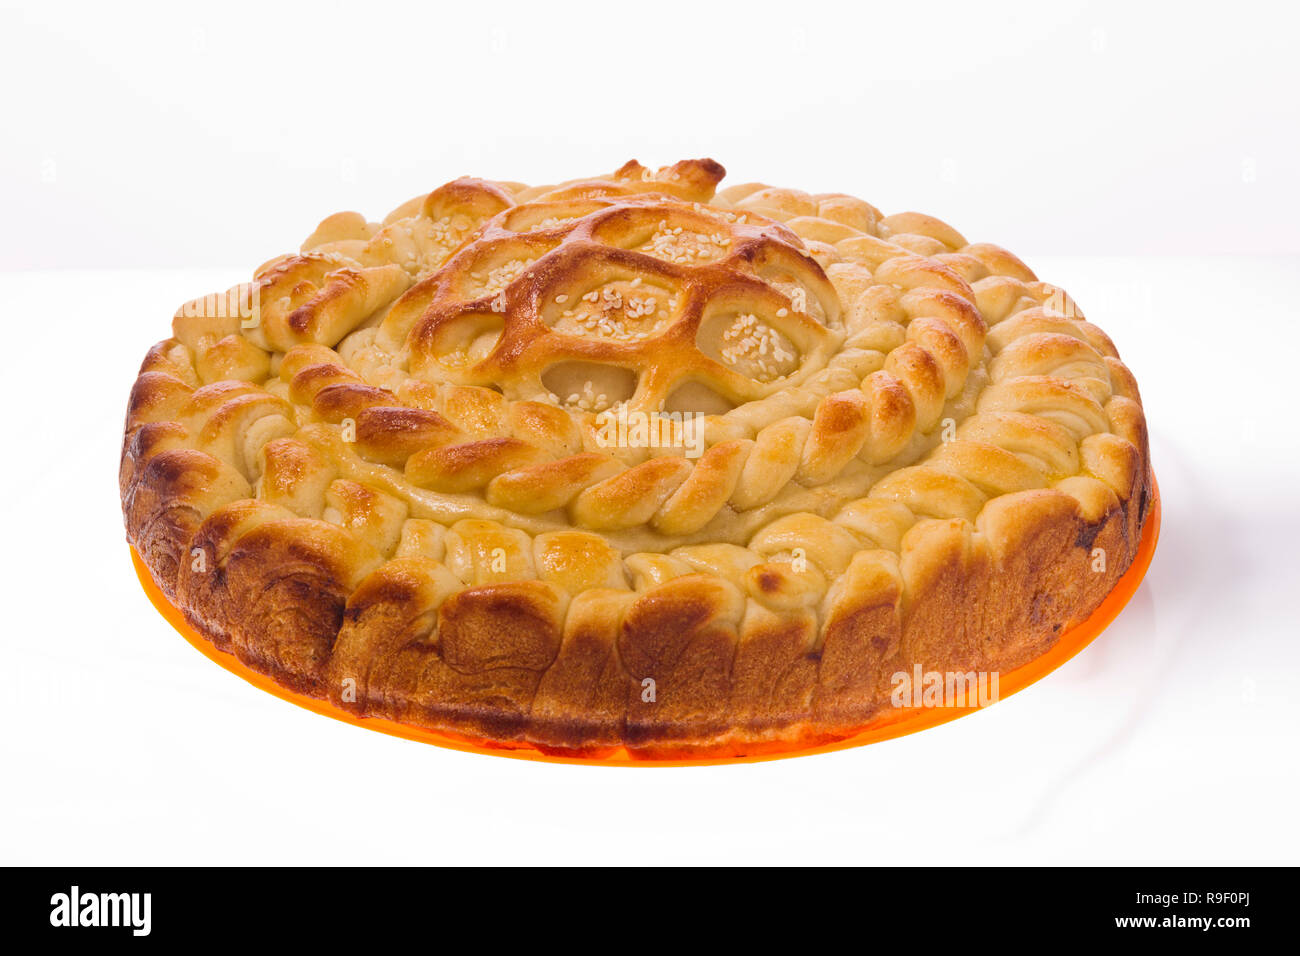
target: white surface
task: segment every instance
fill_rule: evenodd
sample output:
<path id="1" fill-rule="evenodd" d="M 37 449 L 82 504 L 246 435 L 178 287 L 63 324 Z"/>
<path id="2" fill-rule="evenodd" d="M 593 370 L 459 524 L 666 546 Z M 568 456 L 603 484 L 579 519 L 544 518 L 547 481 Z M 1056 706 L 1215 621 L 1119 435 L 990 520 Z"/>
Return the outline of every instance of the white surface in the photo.
<path id="1" fill-rule="evenodd" d="M 205 21 L 6 6 L 4 73 L 29 69 L 0 134 L 6 218 L 0 266 L 243 263 L 244 268 L 0 273 L 0 313 L 5 319 L 3 516 L 6 599 L 0 713 L 0 863 L 462 862 L 1295 863 L 1299 654 L 1294 613 L 1300 448 L 1294 417 L 1296 127 L 1294 59 L 1270 48 L 1293 31 L 1238 7 L 1201 25 L 1074 6 L 1048 22 L 1007 14 L 1004 34 L 965 13 L 906 22 L 864 13 L 834 29 L 770 12 L 726 24 L 692 4 L 690 36 L 733 38 L 730 57 L 688 44 L 694 74 L 731 77 L 714 113 L 686 104 L 687 78 L 661 64 L 680 48 L 662 19 L 631 12 L 650 32 L 631 35 L 616 14 L 494 16 L 475 6 L 472 30 L 405 27 L 377 13 L 241 20 L 225 8 Z M 372 214 L 465 170 L 537 180 L 638 156 L 648 163 L 713 152 L 743 177 L 857 192 L 893 211 L 916 207 L 947 218 L 970 237 L 1008 244 L 1046 279 L 1062 284 L 1114 339 L 1141 382 L 1164 504 L 1164 536 L 1146 583 L 1125 613 L 1092 647 L 1050 677 L 987 711 L 917 735 L 840 754 L 734 767 L 644 770 L 549 765 L 460 754 L 386 737 L 316 716 L 255 690 L 198 655 L 152 610 L 134 578 L 122 532 L 115 479 L 123 403 L 141 357 L 181 300 L 237 282 L 253 264 L 297 242 L 324 213 L 353 204 Z M 467 83 L 454 77 L 479 42 L 496 44 L 495 67 Z M 649 63 L 623 91 L 599 78 L 630 50 Z M 861 52 L 861 72 L 816 54 L 820 43 Z M 779 48 L 798 69 L 822 71 L 791 85 L 773 72 Z M 52 184 L 30 180 L 44 150 L 61 155 Z M 580 94 L 593 104 L 580 123 L 559 119 Z M 937 170 L 944 155 L 954 159 L 957 182 L 943 182 Z M 349 149 L 357 160 L 351 183 L 337 175 Z M 195 33 L 206 37 L 203 57 L 183 45 Z M 1225 258 L 1270 249 L 1291 258 Z M 1242 176 L 1241 156 L 1254 157 L 1255 179 Z"/>
<path id="2" fill-rule="evenodd" d="M 610 170 L 632 157 L 654 164 L 711 155 L 729 168 L 731 182 L 754 180 L 853 193 L 888 210 L 919 209 L 1039 254 L 1297 254 L 1295 157 L 1300 151 L 1294 5 L 1243 0 L 1199 13 L 1160 3 L 887 3 L 748 0 L 744 3 L 496 0 L 470 3 L 314 2 L 308 6 L 237 0 L 193 12 L 164 5 L 2 0 L 0 88 L 5 90 L 0 203 L 31 228 L 0 230 L 0 260 L 21 267 L 255 265 L 299 242 L 326 213 L 352 207 L 380 217 L 398 203 L 460 174 L 542 182 Z"/>

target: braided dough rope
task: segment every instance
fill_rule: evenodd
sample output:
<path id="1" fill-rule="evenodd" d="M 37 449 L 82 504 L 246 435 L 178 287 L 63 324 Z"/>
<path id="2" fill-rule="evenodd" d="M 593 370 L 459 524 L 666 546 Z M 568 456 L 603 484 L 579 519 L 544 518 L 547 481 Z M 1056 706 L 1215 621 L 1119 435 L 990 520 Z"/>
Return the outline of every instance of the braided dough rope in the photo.
<path id="1" fill-rule="evenodd" d="M 148 352 L 129 404 L 120 480 L 128 534 L 160 585 L 208 639 L 286 685 L 361 712 L 489 738 L 590 753 L 622 745 L 650 755 L 738 752 L 845 737 L 886 704 L 894 671 L 1008 669 L 1036 656 L 1099 603 L 1133 558 L 1150 490 L 1147 445 L 1138 389 L 1107 336 L 1007 251 L 967 241 L 943 222 L 914 212 L 885 217 L 860 199 L 744 185 L 714 193 L 723 169 L 706 159 L 651 171 L 631 162 L 611 177 L 537 188 L 462 178 L 401 206 L 379 225 L 350 212 L 327 218 L 298 253 L 270 261 L 245 285 L 178 310 L 171 338 Z M 674 447 L 606 446 L 599 413 L 702 413 L 699 458 Z"/>

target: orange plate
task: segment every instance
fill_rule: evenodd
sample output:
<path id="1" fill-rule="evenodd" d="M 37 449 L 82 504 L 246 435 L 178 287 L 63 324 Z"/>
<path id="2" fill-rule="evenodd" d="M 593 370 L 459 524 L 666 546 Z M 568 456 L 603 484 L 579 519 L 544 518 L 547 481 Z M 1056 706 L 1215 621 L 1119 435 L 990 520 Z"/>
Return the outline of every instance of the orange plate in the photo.
<path id="1" fill-rule="evenodd" d="M 260 689 L 308 710 L 368 729 L 455 750 L 540 761 L 623 766 L 684 766 L 740 763 L 835 751 L 882 741 L 937 726 L 980 709 L 976 707 L 941 707 L 901 709 L 876 719 L 850 737 L 827 744 L 743 756 L 703 759 L 656 759 L 636 756 L 621 747 L 611 755 L 596 757 L 555 756 L 541 751 L 526 743 L 501 743 L 409 726 L 382 718 L 359 718 L 324 701 L 289 692 L 269 678 L 246 667 L 235 656 L 215 649 L 188 624 L 184 617 L 157 586 L 134 548 L 130 549 L 137 574 L 151 602 L 182 636 L 205 656 Z M 1132 598 L 1145 575 L 1155 550 L 1161 521 L 1160 496 L 1153 477 L 1152 502 L 1135 560 L 1107 597 L 1085 621 L 1064 633 L 1048 652 L 999 678 L 999 699 L 1003 699 L 1049 674 L 1081 651 L 1102 633 Z"/>

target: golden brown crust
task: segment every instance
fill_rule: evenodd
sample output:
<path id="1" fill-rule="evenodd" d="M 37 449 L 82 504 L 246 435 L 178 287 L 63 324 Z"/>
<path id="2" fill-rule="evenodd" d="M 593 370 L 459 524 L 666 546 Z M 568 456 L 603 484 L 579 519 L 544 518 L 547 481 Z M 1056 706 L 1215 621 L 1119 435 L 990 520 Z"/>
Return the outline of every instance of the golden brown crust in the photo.
<path id="1" fill-rule="evenodd" d="M 1037 657 L 1099 605 L 1134 558 L 1151 492 L 1147 434 L 1136 382 L 1106 335 L 1013 255 L 916 212 L 888 216 L 849 196 L 740 185 L 715 193 L 722 167 L 699 159 L 654 172 L 631 162 L 611 176 L 540 188 L 462 178 L 403 205 L 379 225 L 351 213 L 328 217 L 297 253 L 272 260 L 246 286 L 181 307 L 170 339 L 150 349 L 129 400 L 120 477 L 126 532 L 160 586 L 208 640 L 286 686 L 361 714 L 563 753 L 601 754 L 622 746 L 644 756 L 737 754 L 845 737 L 890 706 L 891 674 L 925 671 L 1006 671 Z M 643 413 L 665 443 L 606 432 Z"/>

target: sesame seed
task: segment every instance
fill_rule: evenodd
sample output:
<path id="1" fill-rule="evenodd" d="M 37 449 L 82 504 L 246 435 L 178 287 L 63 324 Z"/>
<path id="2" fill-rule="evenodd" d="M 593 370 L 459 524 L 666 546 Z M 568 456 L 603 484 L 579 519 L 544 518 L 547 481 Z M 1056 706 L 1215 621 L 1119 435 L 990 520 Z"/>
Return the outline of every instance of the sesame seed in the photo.
<path id="1" fill-rule="evenodd" d="M 530 259 L 513 259 L 489 271 L 485 279 L 481 273 L 470 273 L 474 279 L 483 283 L 483 295 L 493 295 L 502 291 L 522 272 L 536 260 Z"/>
<path id="2" fill-rule="evenodd" d="M 737 316 L 722 334 L 723 343 L 728 343 L 719 353 L 723 362 L 738 372 L 762 382 L 770 382 L 788 375 L 795 371 L 798 355 L 789 341 L 781 332 L 761 321 L 752 314 L 746 313 Z"/>

